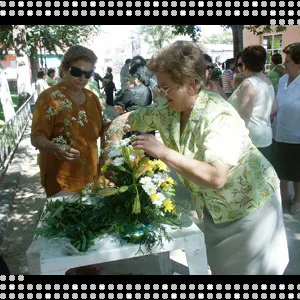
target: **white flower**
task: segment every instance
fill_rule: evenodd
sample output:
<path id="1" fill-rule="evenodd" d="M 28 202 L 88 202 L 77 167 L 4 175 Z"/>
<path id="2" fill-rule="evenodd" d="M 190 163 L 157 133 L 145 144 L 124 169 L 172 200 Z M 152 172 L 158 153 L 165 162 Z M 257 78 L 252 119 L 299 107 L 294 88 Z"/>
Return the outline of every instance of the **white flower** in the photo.
<path id="1" fill-rule="evenodd" d="M 140 179 L 140 183 L 144 185 L 149 184 L 153 183 L 152 182 L 152 178 L 148 176 L 145 176 Z"/>
<path id="2" fill-rule="evenodd" d="M 128 138 L 122 140 L 121 139 L 119 143 L 120 147 L 125 146 L 130 143 L 130 139 Z"/>
<path id="3" fill-rule="evenodd" d="M 121 156 L 121 153 L 119 149 L 115 149 L 117 150 L 113 150 L 108 153 L 108 157 L 116 157 Z"/>
<path id="4" fill-rule="evenodd" d="M 153 175 L 153 182 L 154 182 L 158 185 L 160 186 L 161 184 L 162 183 L 166 181 L 165 176 L 166 175 L 160 172 L 158 173 Z"/>
<path id="5" fill-rule="evenodd" d="M 158 194 L 154 194 L 150 195 L 150 197 L 154 205 L 155 204 L 157 206 L 161 207 L 163 203 L 163 201 L 167 198 L 161 193 L 156 193 Z"/>
<path id="6" fill-rule="evenodd" d="M 118 167 L 119 166 L 123 165 L 124 163 L 124 158 L 120 157 L 118 157 L 114 159 L 112 163 L 113 165 Z"/>
<path id="7" fill-rule="evenodd" d="M 131 155 L 130 154 L 129 158 L 131 162 L 135 162 L 134 161 L 136 157 L 137 156 Z"/>
<path id="8" fill-rule="evenodd" d="M 150 183 L 142 185 L 142 187 L 146 193 L 150 196 L 151 194 L 156 193 L 157 189 L 157 186 L 152 183 Z"/>

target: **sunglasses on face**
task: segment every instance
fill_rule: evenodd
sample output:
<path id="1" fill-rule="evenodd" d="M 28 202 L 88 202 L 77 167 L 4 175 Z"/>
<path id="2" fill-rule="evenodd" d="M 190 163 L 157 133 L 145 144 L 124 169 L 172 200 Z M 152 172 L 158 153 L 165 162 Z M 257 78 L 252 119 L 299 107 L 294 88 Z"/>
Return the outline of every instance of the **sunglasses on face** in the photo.
<path id="1" fill-rule="evenodd" d="M 238 63 L 237 66 L 239 67 L 243 67 L 243 63 Z"/>
<path id="2" fill-rule="evenodd" d="M 70 75 L 72 75 L 74 77 L 82 77 L 80 76 L 84 75 L 86 79 L 92 78 L 91 77 L 93 74 L 94 73 L 93 70 L 89 71 L 84 71 L 77 67 L 70 67 L 69 71 Z"/>
<path id="3" fill-rule="evenodd" d="M 210 65 L 206 67 L 207 70 L 211 69 L 212 71 L 215 67 L 212 65 Z"/>

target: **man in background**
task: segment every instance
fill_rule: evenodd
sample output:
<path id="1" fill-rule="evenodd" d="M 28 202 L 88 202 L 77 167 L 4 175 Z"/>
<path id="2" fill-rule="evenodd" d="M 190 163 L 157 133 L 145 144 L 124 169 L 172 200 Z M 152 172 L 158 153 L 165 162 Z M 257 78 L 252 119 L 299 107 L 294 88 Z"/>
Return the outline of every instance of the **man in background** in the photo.
<path id="1" fill-rule="evenodd" d="M 131 59 L 126 59 L 125 63 L 121 69 L 120 74 L 120 81 L 122 90 L 126 89 L 128 87 L 127 84 L 131 76 L 130 75 L 129 71 L 130 67 Z"/>

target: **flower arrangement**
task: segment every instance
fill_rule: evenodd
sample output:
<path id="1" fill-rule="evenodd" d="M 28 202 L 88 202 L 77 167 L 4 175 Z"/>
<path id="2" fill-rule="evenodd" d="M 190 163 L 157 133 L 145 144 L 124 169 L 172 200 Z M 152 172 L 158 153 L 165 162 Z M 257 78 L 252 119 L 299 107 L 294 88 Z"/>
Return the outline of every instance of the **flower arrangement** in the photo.
<path id="1" fill-rule="evenodd" d="M 58 91 L 53 91 L 50 96 L 53 100 L 50 105 L 46 113 L 46 117 L 48 120 L 62 112 L 64 113 L 64 136 L 61 135 L 52 139 L 55 144 L 63 149 L 68 145 L 70 147 L 72 146 L 73 142 L 71 131 L 72 122 L 82 127 L 88 122 L 86 112 L 82 110 L 79 111 L 77 118 L 75 116 L 71 117 L 70 114 L 72 110 L 72 102 L 68 100 L 66 96 L 62 93 Z"/>
<path id="2" fill-rule="evenodd" d="M 79 198 L 71 203 L 62 203 L 50 202 L 44 214 L 44 226 L 39 230 L 39 234 L 50 237 L 69 237 L 73 246 L 82 252 L 87 250 L 93 243 L 93 239 L 103 233 L 114 233 L 122 240 L 140 244 L 140 251 L 143 244 L 149 253 L 156 243 L 162 244 L 163 238 L 169 239 L 164 224 L 169 224 L 179 226 L 179 219 L 176 213 L 176 206 L 172 198 L 175 194 L 174 186 L 176 182 L 169 176 L 167 167 L 161 160 L 151 159 L 145 155 L 144 151 L 133 149 L 129 139 L 125 139 L 118 142 L 111 142 L 110 147 L 107 151 L 107 155 L 110 161 L 102 167 L 102 172 L 111 178 L 113 183 L 110 187 L 104 186 L 102 182 L 94 182 L 86 185 Z M 59 227 L 59 223 L 64 225 Z"/>
<path id="3" fill-rule="evenodd" d="M 169 176 L 167 167 L 162 161 L 155 159 L 153 160 L 146 156 L 143 150 L 135 150 L 132 146 L 129 138 L 112 143 L 107 155 L 112 160 L 101 169 L 104 174 L 109 174 L 114 181 L 115 187 L 110 189 L 114 194 L 105 200 L 108 201 L 108 214 L 112 213 L 111 217 L 114 221 L 114 230 L 127 240 L 132 242 L 136 241 L 146 245 L 149 251 L 157 240 L 161 242 L 163 236 L 167 238 L 163 223 L 177 224 L 176 205 L 172 199 L 175 195 L 174 185 L 178 184 Z M 101 189 L 97 191 L 100 195 L 108 191 Z M 140 234 L 135 234 L 137 229 Z"/>

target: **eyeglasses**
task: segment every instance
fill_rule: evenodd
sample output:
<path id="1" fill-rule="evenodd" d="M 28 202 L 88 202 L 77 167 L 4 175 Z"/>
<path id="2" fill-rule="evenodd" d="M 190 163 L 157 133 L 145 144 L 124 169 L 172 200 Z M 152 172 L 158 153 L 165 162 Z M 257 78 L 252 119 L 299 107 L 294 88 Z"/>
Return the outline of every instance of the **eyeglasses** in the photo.
<path id="1" fill-rule="evenodd" d="M 163 97 L 167 96 L 168 92 L 175 87 L 171 87 L 167 89 L 164 89 L 158 86 L 156 86 L 156 89 L 161 96 Z"/>
<path id="2" fill-rule="evenodd" d="M 243 63 L 238 63 L 237 66 L 239 67 L 243 67 Z"/>
<path id="3" fill-rule="evenodd" d="M 206 68 L 206 70 L 212 69 L 212 70 L 216 67 L 212 65 L 208 65 Z"/>
<path id="4" fill-rule="evenodd" d="M 73 67 L 70 67 L 69 71 L 70 75 L 72 75 L 74 77 L 82 77 L 80 76 L 84 75 L 86 79 L 92 78 L 90 77 L 92 76 L 94 72 L 93 70 L 89 71 L 84 71 L 77 67 L 71 66 Z"/>

